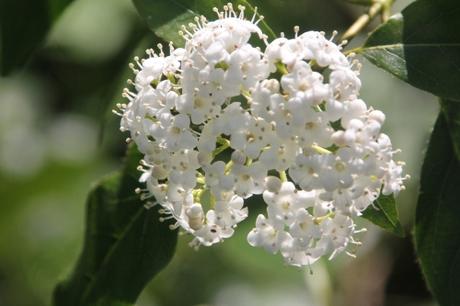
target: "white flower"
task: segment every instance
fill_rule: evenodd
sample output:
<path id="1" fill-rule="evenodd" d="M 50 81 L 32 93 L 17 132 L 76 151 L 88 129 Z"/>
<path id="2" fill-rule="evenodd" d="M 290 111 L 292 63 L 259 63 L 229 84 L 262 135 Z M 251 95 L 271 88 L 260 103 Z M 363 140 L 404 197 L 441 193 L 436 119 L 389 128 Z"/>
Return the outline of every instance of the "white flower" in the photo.
<path id="1" fill-rule="evenodd" d="M 256 227 L 249 233 L 247 238 L 248 242 L 251 246 L 263 247 L 265 249 L 269 252 L 273 253 L 277 253 L 280 249 L 283 243 L 284 243 L 291 238 L 290 235 L 281 228 L 277 228 L 266 219 L 264 215 L 258 215 L 256 222 Z"/>
<path id="2" fill-rule="evenodd" d="M 283 245 L 282 254 L 286 262 L 291 265 L 299 267 L 306 266 L 310 266 L 323 256 L 325 253 L 325 248 L 321 246 L 310 246 L 305 240 L 301 239 L 288 239 Z"/>
<path id="3" fill-rule="evenodd" d="M 296 238 L 302 239 L 305 241 L 309 241 L 312 239 L 317 239 L 321 237 L 320 227 L 315 223 L 314 217 L 305 209 L 298 209 L 296 213 L 294 221 L 290 226 L 289 230 L 292 236 Z"/>
<path id="4" fill-rule="evenodd" d="M 219 114 L 220 110 L 220 106 L 211 98 L 201 95 L 197 92 L 188 94 L 184 94 L 177 99 L 176 107 L 178 111 L 184 114 L 190 115 L 192 123 L 198 125 L 209 119 L 215 118 Z"/>
<path id="5" fill-rule="evenodd" d="M 205 172 L 205 179 L 206 183 L 212 190 L 216 192 L 223 191 L 228 191 L 233 188 L 235 177 L 231 174 L 225 172 L 226 164 L 222 161 L 217 161 L 212 164 L 203 168 Z"/>
<path id="6" fill-rule="evenodd" d="M 176 185 L 180 185 L 186 188 L 191 188 L 195 187 L 196 181 L 196 170 L 200 167 L 197 156 L 199 152 L 192 150 L 181 150 L 171 155 L 169 163 L 170 163 L 170 168 L 169 181 Z"/>
<path id="7" fill-rule="evenodd" d="M 210 210 L 207 215 L 207 219 L 225 229 L 232 228 L 247 217 L 248 213 L 247 207 L 243 207 L 244 203 L 244 199 L 236 195 L 231 192 L 225 192 L 222 198 L 216 201 L 214 210 Z"/>
<path id="8" fill-rule="evenodd" d="M 246 155 L 251 158 L 256 158 L 259 156 L 262 149 L 273 141 L 274 137 L 272 126 L 263 119 L 258 119 L 250 118 L 253 119 L 246 123 L 247 125 L 245 128 L 237 130 L 237 132 L 232 133 L 230 141 L 231 147 L 235 149 L 235 150 L 239 150 Z"/>
<path id="9" fill-rule="evenodd" d="M 270 65 L 270 70 L 271 72 L 275 72 L 277 68 L 275 64 L 279 61 L 281 60 L 281 51 L 284 45 L 289 41 L 288 39 L 284 37 L 279 37 L 281 38 L 277 38 L 269 44 L 266 48 L 265 53 L 266 57 L 269 61 Z"/>
<path id="10" fill-rule="evenodd" d="M 199 16 L 180 33 L 186 41 L 184 48 L 174 49 L 171 44 L 167 56 L 160 45 L 158 54 L 148 49 L 146 59 L 135 58 L 133 89 L 125 89 L 123 95 L 129 102 L 117 104 L 121 118 L 120 129 L 130 133 L 129 141 L 133 141 L 143 156 L 139 168 L 144 189 L 137 189 L 143 199 L 148 199 L 146 207 L 159 206 L 162 220 L 175 220 L 172 226 L 193 236 L 192 246 L 211 246 L 232 236 L 238 224 L 249 216 L 245 200 L 256 194 L 261 194 L 266 204 L 266 215 L 260 214 L 247 239 L 250 245 L 264 248 L 271 253 L 279 252 L 288 264 L 296 266 L 310 265 L 323 256 L 332 258 L 348 249 L 350 244 L 358 245 L 355 236 L 358 232 L 354 220 L 381 195 L 398 194 L 404 187 L 403 163 L 394 160 L 395 151 L 389 137 L 381 132 L 385 117 L 383 113 L 368 106 L 360 97 L 359 65 L 341 52 L 342 47 L 318 32 L 312 31 L 301 34 L 296 26 L 294 38 L 281 37 L 270 42 L 258 26 L 262 18 L 256 13 L 248 20 L 241 5 L 236 11 L 231 4 L 226 4 L 222 11 L 215 10 L 219 19 L 211 21 Z M 253 45 L 253 40 L 259 40 L 264 49 Z"/>
<path id="11" fill-rule="evenodd" d="M 149 88 L 152 84 L 159 83 L 162 77 L 167 77 L 175 74 L 179 70 L 181 61 L 185 50 L 180 48 L 175 50 L 170 44 L 170 55 L 165 57 L 161 44 L 159 44 L 160 52 L 158 55 L 152 48 L 146 51 L 149 58 L 140 60 L 135 58 L 138 68 L 131 64 L 131 67 L 136 74 L 135 83 L 136 89 L 139 91 Z"/>
<path id="12" fill-rule="evenodd" d="M 219 12 L 216 8 L 215 11 L 220 19 L 209 22 L 203 17 L 196 19 L 197 25 L 192 25 L 191 32 L 187 31 L 184 35 L 186 42 L 185 49 L 190 52 L 197 49 L 206 49 L 210 47 L 213 42 L 219 42 L 224 49 L 230 52 L 248 42 L 254 32 L 258 38 L 263 39 L 265 36 L 257 25 L 259 20 L 254 20 L 255 14 L 251 21 L 245 19 L 243 6 L 239 6 L 240 13 L 235 12 L 231 3 L 224 6 L 224 12 Z"/>
<path id="13" fill-rule="evenodd" d="M 309 105 L 317 105 L 324 101 L 326 101 L 331 97 L 331 92 L 328 84 L 323 84 L 323 77 L 320 73 L 312 71 L 310 65 L 304 61 L 297 61 L 287 74 L 283 75 L 281 79 L 281 84 L 284 90 L 292 97 L 296 97 L 305 103 L 305 108 Z"/>
<path id="14" fill-rule="evenodd" d="M 243 133 L 246 129 L 250 122 L 252 118 L 251 114 L 242 108 L 240 102 L 233 102 L 226 107 L 223 111 L 217 122 L 216 120 L 217 130 L 221 133 L 227 135 L 232 135 L 238 133 Z"/>
<path id="15" fill-rule="evenodd" d="M 291 140 L 286 140 L 283 142 L 279 139 L 277 139 L 276 144 L 274 141 L 269 148 L 263 151 L 260 157 L 260 161 L 266 168 L 270 169 L 274 169 L 279 171 L 283 171 L 289 168 L 289 166 L 293 164 L 299 148 L 295 141 Z"/>
<path id="16" fill-rule="evenodd" d="M 298 191 L 293 183 L 289 182 L 284 182 L 281 186 L 280 190 L 276 192 L 264 191 L 263 196 L 264 201 L 267 203 L 267 210 L 269 218 L 278 224 L 279 223 L 285 225 L 291 225 L 294 219 L 297 212 L 300 208 L 307 207 L 311 206 L 311 203 L 304 203 L 301 198 L 297 195 Z"/>
<path id="17" fill-rule="evenodd" d="M 409 176 L 402 177 L 403 169 L 402 170 L 403 163 L 396 163 L 391 159 L 387 165 L 386 173 L 383 181 L 383 185 L 382 194 L 388 195 L 392 193 L 396 195 L 402 190 L 404 190 L 404 186 L 403 184 L 405 179 L 409 178 Z"/>
<path id="18" fill-rule="evenodd" d="M 341 51 L 341 47 L 330 41 L 325 38 L 323 33 L 313 31 L 309 31 L 299 36 L 299 38 L 303 43 L 305 47 L 308 51 L 305 60 L 314 59 L 321 67 L 329 66 L 333 69 L 343 66 L 348 66 L 349 64 L 347 59 Z"/>
<path id="19" fill-rule="evenodd" d="M 289 168 L 289 174 L 295 183 L 296 183 L 304 190 L 320 189 L 322 186 L 319 180 L 319 175 L 322 171 L 326 162 L 326 155 L 316 154 L 308 155 L 300 154 L 296 156 L 296 163 Z"/>
<path id="20" fill-rule="evenodd" d="M 174 118 L 171 123 L 171 125 L 168 129 L 165 142 L 167 149 L 168 147 L 174 150 L 183 149 L 187 149 L 195 147 L 197 142 L 195 137 L 190 129 L 190 119 L 186 116 L 181 114 L 177 114 Z"/>
<path id="21" fill-rule="evenodd" d="M 279 92 L 280 86 L 278 80 L 274 79 L 267 79 L 258 83 L 255 87 L 249 101 L 251 105 L 251 108 L 253 115 L 260 117 L 268 121 L 273 120 L 273 109 L 277 107 L 272 107 L 272 100 L 278 100 L 281 96 Z"/>
<path id="22" fill-rule="evenodd" d="M 322 186 L 326 191 L 332 191 L 339 188 L 346 188 L 350 187 L 353 183 L 352 171 L 349 166 L 351 156 L 347 154 L 349 150 L 345 149 L 339 149 L 336 154 L 329 154 L 325 156 L 324 168 L 319 175 L 319 179 Z"/>
<path id="23" fill-rule="evenodd" d="M 232 236 L 234 232 L 233 228 L 228 228 L 224 229 L 216 225 L 217 224 L 208 223 L 193 233 L 197 240 L 195 243 L 201 244 L 205 246 L 210 246 L 216 243 L 221 242 L 224 238 L 228 238 Z M 193 241 L 192 244 L 193 246 Z"/>
<path id="24" fill-rule="evenodd" d="M 259 194 L 263 192 L 265 178 L 267 173 L 265 166 L 261 162 L 256 162 L 248 166 L 242 165 L 234 165 L 232 169 L 232 174 L 235 178 L 234 183 L 234 189 L 235 193 L 244 198 L 248 198 L 254 194 Z"/>
<path id="25" fill-rule="evenodd" d="M 322 224 L 322 236 L 319 243 L 325 245 L 325 247 L 332 251 L 330 258 L 332 258 L 338 253 L 342 252 L 347 248 L 348 244 L 352 242 L 352 238 L 355 231 L 355 225 L 350 217 L 338 213 L 331 219 L 326 219 Z"/>
<path id="26" fill-rule="evenodd" d="M 254 86 L 256 82 L 265 79 L 269 75 L 268 61 L 262 58 L 262 54 L 259 49 L 255 48 L 248 44 L 245 44 L 231 53 L 228 65 L 228 69 L 225 76 L 225 84 L 224 88 L 232 86 L 236 89 L 237 94 L 242 87 L 245 91 L 246 90 Z"/>
<path id="27" fill-rule="evenodd" d="M 361 85 L 361 82 L 356 72 L 350 69 L 344 68 L 340 68 L 332 71 L 329 77 L 330 81 L 330 86 L 336 99 L 340 101 L 354 100 L 358 96 Z"/>
<path id="28" fill-rule="evenodd" d="M 209 120 L 208 122 L 203 128 L 199 136 L 199 140 L 197 145 L 198 151 L 209 156 L 216 148 L 216 143 L 217 139 L 220 134 L 217 127 L 216 126 L 217 123 L 213 120 Z M 209 160 L 206 162 L 208 163 L 211 161 Z"/>

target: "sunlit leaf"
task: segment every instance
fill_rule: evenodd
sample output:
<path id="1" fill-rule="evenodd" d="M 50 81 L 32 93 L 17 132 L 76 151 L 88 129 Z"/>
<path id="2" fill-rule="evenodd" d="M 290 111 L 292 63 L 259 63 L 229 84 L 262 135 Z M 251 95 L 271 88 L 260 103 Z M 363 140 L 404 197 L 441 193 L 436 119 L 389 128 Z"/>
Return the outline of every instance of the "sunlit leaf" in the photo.
<path id="1" fill-rule="evenodd" d="M 419 0 L 410 5 L 399 14 L 393 17 L 370 35 L 363 48 L 358 49 L 357 52 L 363 54 L 369 61 L 391 73 L 406 82 L 416 87 L 430 92 L 441 97 L 453 100 L 460 100 L 460 46 L 460 7 L 457 0 L 441 0 L 437 1 L 425 0 Z"/>
<path id="2" fill-rule="evenodd" d="M 404 237 L 405 233 L 403 228 L 400 222 L 395 200 L 392 195 L 386 196 L 381 194 L 378 199 L 370 206 L 363 212 L 362 217 L 370 221 L 376 225 L 388 231 L 401 237 Z"/>

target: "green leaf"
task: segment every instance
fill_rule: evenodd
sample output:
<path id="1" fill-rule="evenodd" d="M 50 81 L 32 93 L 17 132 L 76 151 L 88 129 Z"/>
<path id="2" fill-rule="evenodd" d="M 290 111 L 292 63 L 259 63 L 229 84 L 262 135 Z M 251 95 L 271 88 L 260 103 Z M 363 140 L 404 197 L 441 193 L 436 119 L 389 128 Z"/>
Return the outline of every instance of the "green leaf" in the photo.
<path id="1" fill-rule="evenodd" d="M 460 296 L 458 292 L 460 285 L 460 223 L 458 219 L 460 212 L 460 201 L 458 194 L 460 183 L 460 160 L 455 156 L 445 116 L 441 113 L 435 125 L 422 169 L 420 190 L 416 212 L 415 235 L 416 249 L 424 275 L 430 288 L 441 306 L 455 306 L 460 305 Z"/>
<path id="2" fill-rule="evenodd" d="M 446 120 L 451 137 L 453 144 L 454 150 L 456 154 L 458 159 L 460 160 L 460 108 L 458 104 L 454 101 L 445 100 L 441 100 L 441 108 Z"/>
<path id="3" fill-rule="evenodd" d="M 353 4 L 365 6 L 370 6 L 376 2 L 375 0 L 343 0 L 343 1 Z"/>
<path id="4" fill-rule="evenodd" d="M 460 101 L 460 92 L 458 84 L 460 84 L 460 30 L 460 7 L 457 0 L 418 0 L 413 3 L 379 27 L 371 34 L 363 47 L 355 51 L 362 54 L 375 65 L 386 70 L 404 81 L 416 87 L 430 92 L 443 98 Z"/>
<path id="5" fill-rule="evenodd" d="M 220 11 L 228 1 L 212 0 L 133 0 L 134 3 L 140 15 L 146 22 L 149 28 L 158 36 L 167 42 L 171 41 L 178 46 L 182 46 L 184 42 L 182 38 L 178 33 L 182 25 L 186 25 L 194 21 L 195 16 L 203 15 L 211 20 L 216 19 L 216 15 L 213 11 L 213 7 L 217 7 Z M 252 16 L 254 9 L 247 0 L 231 1 L 236 8 L 238 4 L 242 4 L 246 6 L 246 16 Z M 273 38 L 275 35 L 272 29 L 268 26 L 266 22 L 262 21 L 259 25 L 264 32 Z"/>
<path id="6" fill-rule="evenodd" d="M 73 0 L 2 0 L 0 3 L 0 73 L 4 75 L 25 64 L 34 51 L 42 44 L 50 28 L 64 10 Z"/>
<path id="7" fill-rule="evenodd" d="M 177 231 L 170 230 L 168 222 L 160 223 L 157 208 L 146 210 L 134 190 L 138 185 L 138 172 L 136 168 L 141 157 L 136 148 L 131 148 L 127 157 L 125 169 L 105 178 L 90 192 L 87 203 L 86 230 L 83 250 L 73 272 L 68 279 L 58 285 L 54 293 L 54 306 L 61 306 L 100 305 L 109 306 L 134 304 L 138 296 L 144 287 L 152 278 L 156 274 L 167 265 L 173 255 L 177 239 Z"/>
<path id="8" fill-rule="evenodd" d="M 396 207 L 396 203 L 392 194 L 387 196 L 381 194 L 377 200 L 363 212 L 362 217 L 368 220 L 387 231 L 402 237 L 406 236 L 404 230 L 399 220 L 399 216 Z"/>

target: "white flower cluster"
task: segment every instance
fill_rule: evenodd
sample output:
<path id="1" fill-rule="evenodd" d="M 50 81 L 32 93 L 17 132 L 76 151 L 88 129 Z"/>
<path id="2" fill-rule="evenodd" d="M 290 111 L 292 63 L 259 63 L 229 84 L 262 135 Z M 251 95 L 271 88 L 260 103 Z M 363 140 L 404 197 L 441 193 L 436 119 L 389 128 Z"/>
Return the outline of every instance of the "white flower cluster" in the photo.
<path id="1" fill-rule="evenodd" d="M 209 246 L 231 236 L 237 224 L 249 216 L 243 200 L 260 193 L 267 205 L 267 215 L 258 215 L 255 228 L 248 234 L 249 245 L 262 247 L 273 253 L 280 252 L 288 263 L 297 266 L 309 265 L 324 255 L 331 257 L 357 242 L 354 236 L 358 231 L 353 220 L 381 194 L 396 194 L 403 188 L 402 163 L 393 161 L 394 151 L 388 136 L 379 131 L 386 117 L 382 112 L 368 107 L 358 96 L 361 84 L 358 74 L 359 65 L 341 52 L 341 46 L 324 37 L 323 33 L 310 31 L 299 35 L 296 27 L 293 40 L 282 36 L 270 43 L 257 25 L 261 19 L 255 12 L 251 20 L 245 19 L 243 5 L 236 12 L 230 3 L 221 11 L 215 10 L 219 18 L 213 22 L 199 17 L 181 32 L 186 42 L 184 48 L 174 49 L 171 44 L 168 56 L 159 45 L 159 53 L 147 49 L 147 59 L 135 59 L 137 66 L 131 65 L 137 77 L 131 82 L 135 91 L 124 90 L 129 103 L 119 105 L 122 131 L 129 131 L 132 139 L 144 156 L 140 168 L 144 172 L 140 179 L 147 187 L 140 191 L 145 199 L 153 197 L 165 219 L 175 219 L 175 228 L 180 227 L 195 237 L 191 244 Z M 264 50 L 253 45 L 266 46 Z"/>

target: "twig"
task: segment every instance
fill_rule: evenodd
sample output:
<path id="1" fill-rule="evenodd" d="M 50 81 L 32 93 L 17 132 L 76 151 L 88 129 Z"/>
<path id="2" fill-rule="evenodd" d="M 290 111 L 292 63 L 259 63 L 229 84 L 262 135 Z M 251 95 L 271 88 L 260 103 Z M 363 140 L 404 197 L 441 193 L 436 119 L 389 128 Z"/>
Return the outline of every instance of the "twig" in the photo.
<path id="1" fill-rule="evenodd" d="M 382 20 L 387 20 L 389 16 L 391 7 L 395 0 L 379 0 L 372 5 L 369 9 L 367 13 L 360 16 L 348 29 L 341 38 L 341 40 L 347 40 L 349 41 L 363 30 L 369 23 L 373 19 L 379 14 L 382 14 Z"/>

